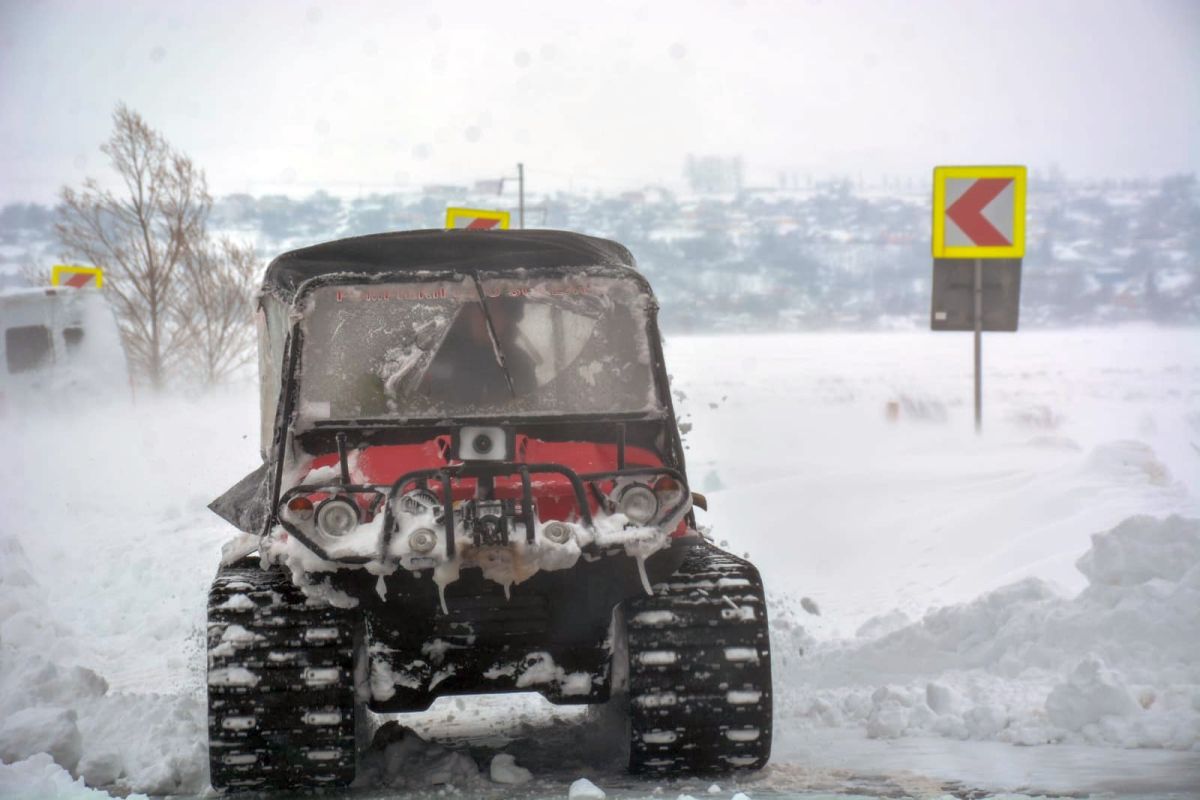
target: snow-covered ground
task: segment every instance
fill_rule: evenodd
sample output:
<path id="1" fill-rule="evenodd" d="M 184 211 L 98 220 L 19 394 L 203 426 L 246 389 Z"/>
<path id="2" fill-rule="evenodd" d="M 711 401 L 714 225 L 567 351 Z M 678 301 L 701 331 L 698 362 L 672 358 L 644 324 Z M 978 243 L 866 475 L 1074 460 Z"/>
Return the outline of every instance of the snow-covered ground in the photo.
<path id="1" fill-rule="evenodd" d="M 528 696 L 440 701 L 429 713 L 399 720 L 427 739 L 470 747 L 457 755 L 397 731 L 369 758 L 375 786 L 449 780 L 466 793 L 490 797 L 562 797 L 581 775 L 616 796 L 785 796 L 813 792 L 931 796 L 960 790 L 1191 795 L 1200 784 L 1200 522 L 1200 330 L 1125 329 L 988 335 L 985 340 L 985 432 L 972 433 L 970 336 L 913 332 L 673 339 L 667 353 L 686 424 L 691 481 L 709 497 L 711 534 L 761 565 L 771 597 L 777 718 L 775 756 L 769 770 L 708 792 L 711 780 L 657 787 L 622 776 L 593 746 L 596 723 Z M 205 396 L 151 398 L 98 408 L 69 397 L 49 399 L 39 415 L 0 418 L 7 457 L 0 472 L 0 796 L 72 796 L 85 791 L 64 770 L 114 792 L 198 794 L 206 789 L 202 638 L 205 594 L 222 544 L 233 532 L 204 505 L 258 462 L 256 396 L 248 384 Z M 519 785 L 490 780 L 524 776 L 516 765 L 531 769 L 533 780 Z M 500 748 L 517 759 L 489 768 Z M 412 759 L 441 765 L 413 775 Z"/>

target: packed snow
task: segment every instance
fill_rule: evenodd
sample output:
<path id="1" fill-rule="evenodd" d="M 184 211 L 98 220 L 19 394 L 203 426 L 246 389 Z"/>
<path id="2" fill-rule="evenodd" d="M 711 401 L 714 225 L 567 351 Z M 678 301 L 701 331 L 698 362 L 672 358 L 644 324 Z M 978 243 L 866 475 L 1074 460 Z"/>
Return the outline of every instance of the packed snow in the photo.
<path id="1" fill-rule="evenodd" d="M 362 759 L 361 783 L 386 789 L 444 788 L 478 796 L 565 796 L 580 777 L 610 796 L 779 796 L 803 790 L 933 796 L 959 788 L 982 792 L 1187 792 L 1200 782 L 1200 627 L 1200 340 L 1192 330 L 1136 329 L 1028 333 L 985 337 L 985 432 L 977 438 L 970 428 L 970 337 L 913 333 L 686 338 L 669 341 L 667 356 L 685 423 L 690 475 L 712 510 L 698 514 L 715 539 L 760 564 L 770 594 L 777 717 L 774 762 L 763 774 L 722 781 L 715 795 L 703 779 L 660 786 L 627 777 L 604 759 L 591 719 L 525 695 L 440 701 L 431 711 L 383 724 Z M 96 792 L 200 795 L 207 787 L 203 641 L 206 591 L 224 545 L 237 534 L 204 506 L 257 463 L 258 400 L 249 386 L 81 408 L 76 397 L 48 398 L 41 412 L 0 417 L 9 456 L 0 473 L 0 796 L 86 798 Z"/>
<path id="2" fill-rule="evenodd" d="M 790 626 L 786 609 L 776 619 L 773 642 L 782 674 L 776 678 L 782 709 L 803 724 L 821 727 L 859 726 L 872 738 L 931 735 L 960 739 L 991 739 L 1025 745 L 1066 742 L 1200 752 L 1200 520 L 1136 517 L 1093 537 L 1093 545 L 1077 562 L 1090 584 L 1075 597 L 1065 597 L 1040 578 L 1030 577 L 990 592 L 969 603 L 932 610 L 920 619 L 877 637 L 870 629 L 849 640 L 816 643 L 798 626 Z"/>
<path id="3" fill-rule="evenodd" d="M 98 800 L 111 797 L 107 792 L 89 788 L 81 777 L 72 777 L 49 753 L 39 753 L 21 761 L 0 763 L 0 796 L 13 800 Z M 146 795 L 128 794 L 125 800 L 146 800 Z"/>

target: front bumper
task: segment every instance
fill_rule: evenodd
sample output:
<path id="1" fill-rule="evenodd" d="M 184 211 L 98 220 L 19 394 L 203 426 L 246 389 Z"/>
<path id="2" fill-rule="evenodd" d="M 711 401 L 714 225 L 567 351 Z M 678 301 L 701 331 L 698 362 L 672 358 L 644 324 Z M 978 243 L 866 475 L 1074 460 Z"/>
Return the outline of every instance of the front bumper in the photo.
<path id="1" fill-rule="evenodd" d="M 571 523 L 582 527 L 581 548 L 585 552 L 605 549 L 605 538 L 598 533 L 595 509 L 605 516 L 607 493 L 617 482 L 668 478 L 676 483 L 678 498 L 666 508 L 661 509 L 650 528 L 666 529 L 668 535 L 679 525 L 691 506 L 691 496 L 683 474 L 669 467 L 640 467 L 581 474 L 561 464 L 532 464 L 508 462 L 469 462 L 407 472 L 389 485 L 326 483 L 301 484 L 284 492 L 274 512 L 274 521 L 322 560 L 336 564 L 361 565 L 373 562 L 387 564 L 405 561 L 404 547 L 393 546 L 406 521 L 404 511 L 398 511 L 398 501 L 411 489 L 423 489 L 441 500 L 440 516 L 430 528 L 440 534 L 441 548 L 428 558 L 409 559 L 403 566 L 418 569 L 454 560 L 463 546 L 479 548 L 489 542 L 481 542 L 478 530 L 462 530 L 462 521 L 471 518 L 472 499 L 463 498 L 464 484 L 487 485 L 499 493 L 513 494 L 514 524 L 502 526 L 500 545 L 509 546 L 511 531 L 521 531 L 526 545 L 539 545 L 539 533 L 547 519 L 539 519 L 538 506 L 547 485 L 541 476 L 556 478 L 560 489 L 564 481 L 572 501 Z M 356 534 L 357 546 L 347 547 L 345 542 L 331 541 L 312 526 L 288 518 L 288 506 L 295 498 L 315 496 L 369 497 L 358 505 L 376 509 L 370 524 Z"/>

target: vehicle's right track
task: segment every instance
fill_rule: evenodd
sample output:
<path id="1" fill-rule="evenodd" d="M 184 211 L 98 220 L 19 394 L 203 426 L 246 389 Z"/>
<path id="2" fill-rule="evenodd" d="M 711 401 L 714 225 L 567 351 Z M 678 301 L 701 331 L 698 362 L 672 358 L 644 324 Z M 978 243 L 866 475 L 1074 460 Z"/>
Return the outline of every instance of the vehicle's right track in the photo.
<path id="1" fill-rule="evenodd" d="M 767 611 L 761 579 L 754 566 L 705 542 L 694 547 L 671 579 L 655 587 L 655 595 L 627 602 L 625 615 L 629 656 L 630 769 L 637 773 L 680 774 L 762 768 L 769 759 L 772 733 L 772 696 Z"/>

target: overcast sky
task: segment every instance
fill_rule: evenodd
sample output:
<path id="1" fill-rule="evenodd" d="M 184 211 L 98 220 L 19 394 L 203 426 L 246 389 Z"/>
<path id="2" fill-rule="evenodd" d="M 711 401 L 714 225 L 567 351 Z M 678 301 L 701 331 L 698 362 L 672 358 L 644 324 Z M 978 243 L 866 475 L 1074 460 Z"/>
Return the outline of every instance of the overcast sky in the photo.
<path id="1" fill-rule="evenodd" d="M 0 1 L 0 202 L 51 199 L 60 185 L 107 174 L 98 146 L 108 134 L 113 105 L 126 101 L 206 170 L 213 192 L 349 193 L 500 176 L 524 159 L 532 188 L 621 188 L 651 182 L 679 184 L 686 153 L 742 155 L 754 183 L 775 184 L 781 169 L 811 175 L 926 177 L 936 163 L 1025 163 L 1038 170 L 1056 164 L 1070 176 L 1120 176 L 1200 171 L 1200 1 L 845 2 L 726 0 L 707 2 L 326 2 L 34 2 Z"/>

